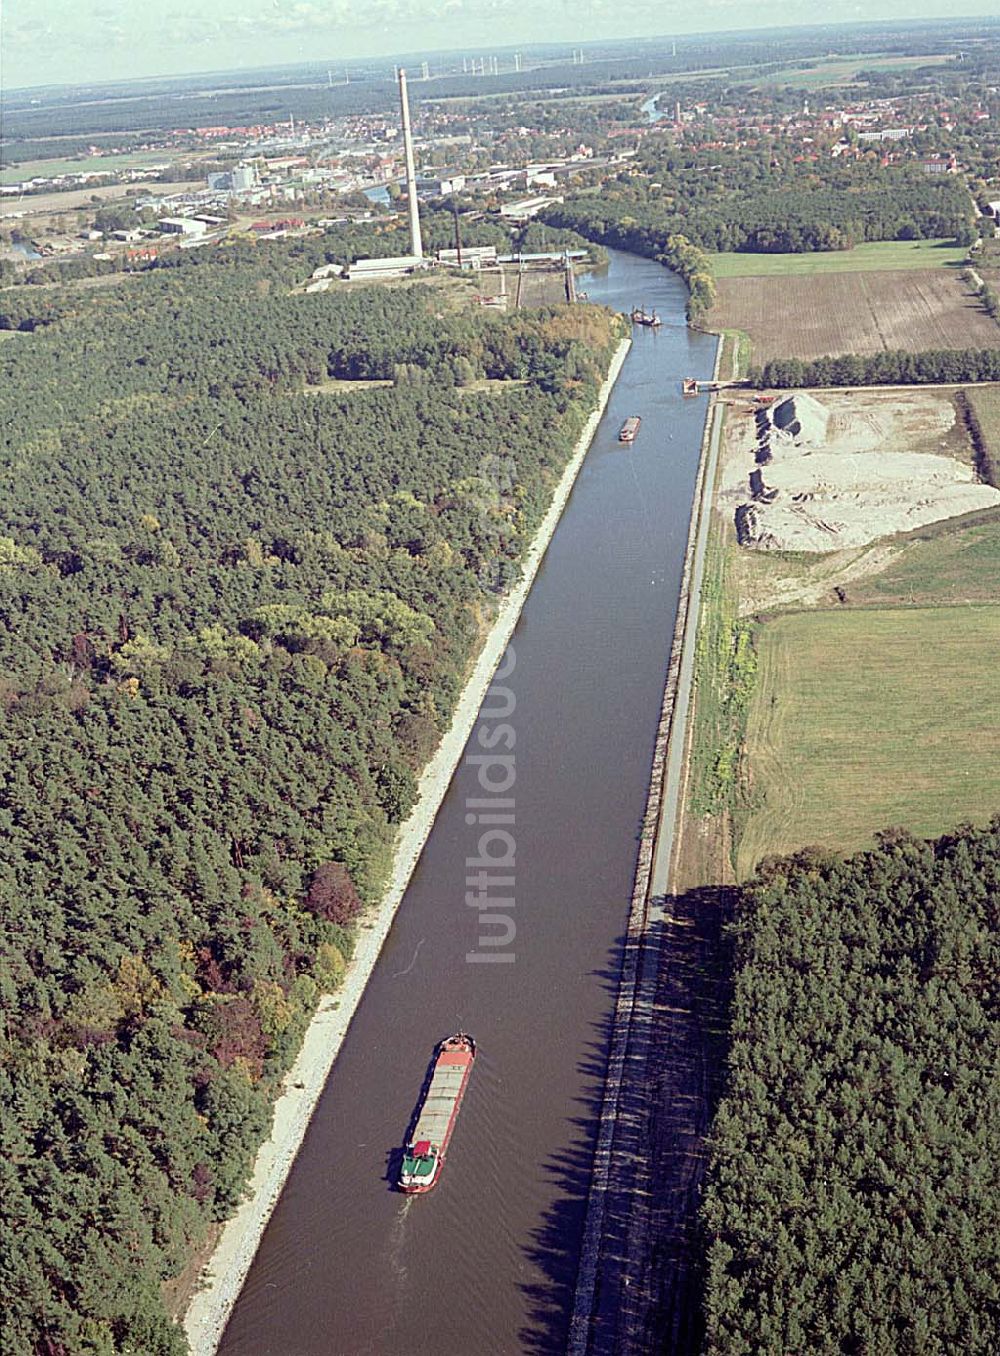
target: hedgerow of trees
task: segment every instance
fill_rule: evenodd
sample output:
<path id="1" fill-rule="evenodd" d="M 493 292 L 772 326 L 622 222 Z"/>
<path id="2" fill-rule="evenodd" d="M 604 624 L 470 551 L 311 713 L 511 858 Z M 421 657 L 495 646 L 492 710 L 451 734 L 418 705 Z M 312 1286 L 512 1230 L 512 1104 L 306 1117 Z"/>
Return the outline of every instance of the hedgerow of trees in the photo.
<path id="1" fill-rule="evenodd" d="M 913 352 L 895 350 L 863 355 L 849 354 L 812 360 L 790 359 L 774 359 L 748 371 L 748 382 L 759 389 L 828 386 L 851 386 L 975 382 L 1000 380 L 1000 346 L 994 349 L 932 350 Z"/>
<path id="2" fill-rule="evenodd" d="M 682 236 L 675 235 L 668 237 L 666 249 L 655 258 L 682 277 L 689 291 L 685 312 L 689 324 L 697 324 L 712 307 L 716 298 L 716 284 L 708 256 Z"/>
<path id="3" fill-rule="evenodd" d="M 0 888 L 5 922 L 0 1049 L 0 1281 L 5 1352 L 180 1354 L 185 1339 L 164 1311 L 159 1288 L 239 1201 L 275 1095 L 321 992 L 335 987 L 352 950 L 352 923 L 385 879 L 396 828 L 414 802 L 417 775 L 446 728 L 473 652 L 536 527 L 597 392 L 620 322 L 595 307 L 504 317 L 442 307 L 440 290 L 419 287 L 291 296 L 303 259 L 289 250 L 239 252 L 127 279 L 119 288 L 53 297 L 62 318 L 0 350 L 3 499 L 0 516 Z M 308 394 L 330 378 L 397 378 L 393 387 Z M 468 389 L 482 376 L 516 380 L 500 393 Z"/>
<path id="4" fill-rule="evenodd" d="M 987 830 L 964 828 L 935 842 L 918 841 L 900 830 L 881 835 L 876 848 L 842 861 L 815 850 L 763 863 L 738 909 L 735 923 L 736 969 L 727 1088 L 714 1125 L 703 1219 L 709 1245 L 706 1308 L 708 1356 L 757 1356 L 762 1352 L 869 1353 L 873 1356 L 987 1356 L 1000 1346 L 1000 1181 L 995 1139 L 1000 1110 L 996 1073 L 1000 903 L 1000 822 L 998 817 Z"/>

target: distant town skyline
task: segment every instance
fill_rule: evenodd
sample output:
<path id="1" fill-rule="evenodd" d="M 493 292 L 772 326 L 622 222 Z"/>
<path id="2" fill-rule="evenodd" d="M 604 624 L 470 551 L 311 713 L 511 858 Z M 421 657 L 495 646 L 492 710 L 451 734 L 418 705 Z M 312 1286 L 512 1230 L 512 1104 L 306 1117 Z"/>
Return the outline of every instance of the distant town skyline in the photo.
<path id="1" fill-rule="evenodd" d="M 3 52 L 2 82 L 7 89 L 59 83 L 77 84 L 256 67 L 314 60 L 331 61 L 468 47 L 476 56 L 517 43 L 578 43 L 810 24 L 997 17 L 996 0 L 961 0 L 961 15 L 941 0 L 881 0 L 835 8 L 810 0 L 766 0 L 749 10 L 741 0 L 702 0 L 698 5 L 671 0 L 633 0 L 626 13 L 612 0 L 548 0 L 543 6 L 524 0 L 214 0 L 210 8 L 201 0 L 169 0 L 166 6 L 139 7 L 114 0 L 6 0 L 0 24 Z"/>

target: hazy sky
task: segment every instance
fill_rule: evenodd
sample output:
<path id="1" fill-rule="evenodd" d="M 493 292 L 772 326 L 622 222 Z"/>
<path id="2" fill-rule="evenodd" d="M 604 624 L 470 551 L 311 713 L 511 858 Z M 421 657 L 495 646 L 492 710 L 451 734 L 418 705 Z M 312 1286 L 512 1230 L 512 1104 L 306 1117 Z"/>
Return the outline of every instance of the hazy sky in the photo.
<path id="1" fill-rule="evenodd" d="M 997 15 L 997 0 L 873 0 L 830 4 L 828 0 L 762 0 L 749 7 L 744 0 L 507 0 L 150 0 L 4 0 L 2 12 L 3 82 L 7 88 L 53 82 L 80 82 L 276 64 L 317 58 L 334 63 L 344 57 L 456 48 L 485 53 L 495 46 L 536 41 L 580 41 L 785 24 L 917 18 Z"/>

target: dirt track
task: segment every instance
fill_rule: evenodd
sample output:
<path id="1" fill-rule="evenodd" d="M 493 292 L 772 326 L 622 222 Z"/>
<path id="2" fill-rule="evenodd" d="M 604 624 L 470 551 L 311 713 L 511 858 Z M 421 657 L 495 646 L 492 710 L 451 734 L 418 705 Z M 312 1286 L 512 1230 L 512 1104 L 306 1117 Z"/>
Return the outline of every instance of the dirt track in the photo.
<path id="1" fill-rule="evenodd" d="M 939 269 L 829 274 L 804 277 L 757 277 L 722 279 L 718 283 L 719 301 L 709 317 L 710 328 L 742 330 L 751 336 L 754 361 L 760 363 L 772 358 L 796 357 L 808 360 L 827 355 L 876 353 L 885 350 L 963 349 L 1000 347 L 1000 325 L 990 318 L 966 287 L 957 271 Z"/>

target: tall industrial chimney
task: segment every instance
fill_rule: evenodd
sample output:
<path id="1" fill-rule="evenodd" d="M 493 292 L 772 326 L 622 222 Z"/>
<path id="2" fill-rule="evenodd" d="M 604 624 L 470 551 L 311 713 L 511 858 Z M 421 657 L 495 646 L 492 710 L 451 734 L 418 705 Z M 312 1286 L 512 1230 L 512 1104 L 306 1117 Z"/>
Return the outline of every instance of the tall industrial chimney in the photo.
<path id="1" fill-rule="evenodd" d="M 423 259 L 423 254 L 419 216 L 414 158 L 410 122 L 405 69 L 400 68 L 398 75 L 405 159 L 406 181 L 411 242 L 411 253 L 419 259 Z"/>

